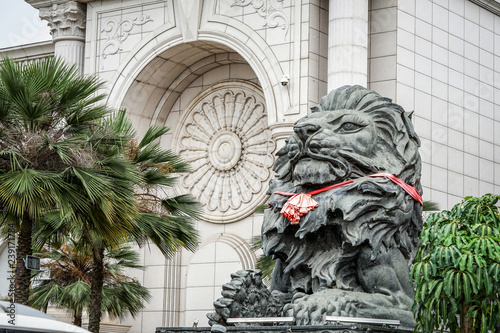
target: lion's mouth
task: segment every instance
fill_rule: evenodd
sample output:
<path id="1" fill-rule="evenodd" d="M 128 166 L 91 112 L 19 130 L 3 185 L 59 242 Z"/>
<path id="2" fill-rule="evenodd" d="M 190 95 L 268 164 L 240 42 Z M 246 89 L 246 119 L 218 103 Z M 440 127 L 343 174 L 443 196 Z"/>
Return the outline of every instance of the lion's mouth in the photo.
<path id="1" fill-rule="evenodd" d="M 339 160 L 332 161 L 315 159 L 310 157 L 304 157 L 295 164 L 293 172 L 293 178 L 294 186 L 328 185 L 343 181 L 343 180 L 348 179 L 352 171 L 349 163 Z"/>
<path id="2" fill-rule="evenodd" d="M 322 156 L 308 153 L 297 161 L 294 166 L 293 177 L 294 186 L 303 186 L 313 188 L 327 186 L 342 182 L 348 180 L 361 178 L 379 171 L 372 167 L 358 164 L 353 162 L 348 154 L 339 156 L 334 159 L 329 156 Z"/>

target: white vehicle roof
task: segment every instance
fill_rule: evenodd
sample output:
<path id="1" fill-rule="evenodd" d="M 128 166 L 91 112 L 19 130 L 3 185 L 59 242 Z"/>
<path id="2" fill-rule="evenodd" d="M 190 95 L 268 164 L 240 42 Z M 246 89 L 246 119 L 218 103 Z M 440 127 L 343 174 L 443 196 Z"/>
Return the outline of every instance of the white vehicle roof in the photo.
<path id="1" fill-rule="evenodd" d="M 53 333 L 57 332 L 80 333 L 90 333 L 89 331 L 74 325 L 62 322 L 42 312 L 27 306 L 3 301 L 0 301 L 0 332 L 4 330 L 15 331 Z M 11 304 L 14 304 L 15 308 L 14 312 L 12 312 L 13 316 L 11 316 Z"/>

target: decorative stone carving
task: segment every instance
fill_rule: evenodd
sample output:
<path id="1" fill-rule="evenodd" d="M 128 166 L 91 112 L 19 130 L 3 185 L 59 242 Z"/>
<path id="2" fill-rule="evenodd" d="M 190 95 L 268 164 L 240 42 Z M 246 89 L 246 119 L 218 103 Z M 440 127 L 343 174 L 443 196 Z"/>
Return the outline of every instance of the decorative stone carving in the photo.
<path id="1" fill-rule="evenodd" d="M 272 294 L 267 287 L 262 281 L 262 272 L 259 270 L 241 270 L 230 275 L 232 279 L 229 283 L 222 286 L 222 295 L 225 297 L 214 302 L 214 306 L 222 311 L 227 313 L 226 317 L 221 316 L 216 313 L 212 314 L 210 319 L 211 325 L 218 323 L 226 324 L 225 319 L 229 317 L 274 317 L 279 316 L 284 305 L 284 301 L 276 294 Z M 233 299 L 242 300 L 241 306 L 236 306 L 229 311 L 228 305 L 233 304 Z"/>
<path id="2" fill-rule="evenodd" d="M 84 41 L 85 37 L 86 5 L 75 1 L 68 1 L 61 4 L 54 4 L 50 7 L 40 8 L 40 12 L 39 14 L 40 18 L 47 21 L 53 37 L 54 42 L 61 39 L 79 40 Z"/>
<path id="3" fill-rule="evenodd" d="M 196 99 L 186 111 L 183 118 L 179 123 L 179 129 L 175 137 L 174 147 L 182 158 L 190 164 L 192 172 L 181 179 L 179 191 L 193 195 L 204 207 L 204 217 L 207 221 L 224 223 L 236 221 L 253 213 L 255 207 L 263 202 L 265 197 L 265 186 L 270 177 L 272 165 L 274 161 L 273 153 L 275 148 L 268 125 L 264 99 L 257 87 L 248 83 L 238 82 L 229 82 L 216 85 Z"/>
<path id="4" fill-rule="evenodd" d="M 285 37 L 288 32 L 289 28 L 289 21 L 285 13 L 281 10 L 283 6 L 283 0 L 234 0 L 234 3 L 230 6 L 235 6 L 244 7 L 252 5 L 258 14 L 262 17 L 266 19 L 265 25 L 271 28 L 279 27 L 285 31 Z"/>
<path id="5" fill-rule="evenodd" d="M 421 164 L 418 149 L 420 142 L 414 130 L 408 114 L 398 105 L 374 92 L 358 86 L 344 86 L 333 91 L 323 98 L 318 106 L 312 108 L 311 114 L 297 121 L 294 126 L 294 133 L 279 152 L 274 168 L 276 176 L 270 183 L 268 208 L 265 212 L 262 233 L 263 252 L 276 258 L 271 287 L 272 292 L 279 292 L 292 298 L 283 308 L 282 315 L 294 317 L 297 325 L 324 325 L 326 315 L 400 320 L 403 328 L 411 328 L 415 325 L 411 309 L 413 302 L 413 288 L 409 281 L 409 267 L 413 261 L 422 224 L 421 187 L 420 180 Z M 214 303 L 217 311 L 209 315 L 211 322 L 224 323 L 226 313 L 238 318 L 243 301 L 223 294 L 223 298 Z M 294 218 L 287 215 L 294 199 L 303 198 L 307 205 L 297 204 Z"/>
<path id="6" fill-rule="evenodd" d="M 101 30 L 101 34 L 106 34 L 106 40 L 101 48 L 101 58 L 104 59 L 109 55 L 117 53 L 120 49 L 121 44 L 126 40 L 132 31 L 135 26 L 141 26 L 149 22 L 154 21 L 149 16 L 144 15 L 131 19 L 129 18 L 119 21 L 114 18 L 110 18 L 105 21 Z"/>

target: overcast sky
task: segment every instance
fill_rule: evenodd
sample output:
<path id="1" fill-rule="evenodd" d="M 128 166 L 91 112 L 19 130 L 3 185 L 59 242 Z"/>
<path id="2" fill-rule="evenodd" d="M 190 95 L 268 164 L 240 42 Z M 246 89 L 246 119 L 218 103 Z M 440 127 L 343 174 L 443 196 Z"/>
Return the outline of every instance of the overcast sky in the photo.
<path id="1" fill-rule="evenodd" d="M 15 46 L 28 43 L 51 40 L 50 32 L 47 26 L 47 22 L 39 19 L 37 10 L 32 7 L 23 0 L 0 0 L 0 30 L 0 48 Z"/>

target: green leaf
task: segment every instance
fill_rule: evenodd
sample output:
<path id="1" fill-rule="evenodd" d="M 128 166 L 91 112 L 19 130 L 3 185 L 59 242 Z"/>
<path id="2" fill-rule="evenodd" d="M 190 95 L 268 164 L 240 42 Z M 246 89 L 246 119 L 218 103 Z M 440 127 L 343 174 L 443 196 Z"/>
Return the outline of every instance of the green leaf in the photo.
<path id="1" fill-rule="evenodd" d="M 464 254 L 465 255 L 461 255 L 458 261 L 459 269 L 463 271 L 465 271 L 467 267 L 467 263 L 468 255 Z"/>
<path id="2" fill-rule="evenodd" d="M 444 284 L 442 280 L 436 284 L 435 288 L 432 292 L 432 293 L 434 296 L 435 297 L 440 297 L 442 292 L 443 286 Z"/>
<path id="3" fill-rule="evenodd" d="M 454 275 L 454 295 L 452 295 L 456 298 L 460 298 L 463 296 L 462 289 L 462 283 L 461 279 L 462 275 L 461 273 L 458 273 Z"/>
<path id="4" fill-rule="evenodd" d="M 478 283 L 476 275 L 470 272 L 466 272 L 469 277 L 469 281 L 471 285 L 473 293 L 476 294 L 478 293 Z"/>
<path id="5" fill-rule="evenodd" d="M 486 288 L 486 293 L 489 294 L 493 293 L 492 292 L 493 286 L 490 275 L 488 273 L 486 268 L 481 267 L 480 270 L 482 273 L 482 278 L 484 285 L 485 290 Z"/>
<path id="6" fill-rule="evenodd" d="M 429 266 L 430 266 L 428 262 L 424 264 L 423 265 L 423 276 L 426 281 L 428 281 L 430 277 Z"/>
<path id="7" fill-rule="evenodd" d="M 471 299 L 472 293 L 472 289 L 470 280 L 470 276 L 467 274 L 462 274 L 463 282 L 463 292 L 466 304 L 467 303 L 469 303 Z"/>
<path id="8" fill-rule="evenodd" d="M 449 270 L 445 272 L 444 279 L 444 289 L 447 296 L 452 297 L 453 295 L 453 289 L 454 275 L 454 271 L 450 269 Z"/>

